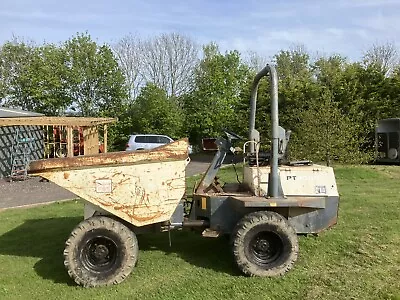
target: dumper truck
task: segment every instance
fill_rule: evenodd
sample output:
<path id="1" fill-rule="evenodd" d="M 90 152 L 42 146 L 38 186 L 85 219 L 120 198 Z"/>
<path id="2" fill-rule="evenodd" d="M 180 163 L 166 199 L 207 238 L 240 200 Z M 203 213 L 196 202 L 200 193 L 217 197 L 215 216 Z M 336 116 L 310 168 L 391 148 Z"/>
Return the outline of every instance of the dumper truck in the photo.
<path id="1" fill-rule="evenodd" d="M 87 287 L 93 287 L 121 283 L 133 271 L 139 257 L 139 247 L 136 235 L 162 231 L 168 232 L 177 229 L 191 228 L 209 238 L 227 237 L 232 247 L 232 256 L 237 266 L 246 276 L 282 276 L 292 268 L 297 259 L 299 250 L 298 234 L 316 234 L 337 223 L 339 198 L 333 168 L 314 164 L 310 161 L 289 161 L 285 152 L 291 134 L 279 126 L 278 109 L 278 78 L 274 66 L 268 64 L 254 79 L 250 102 L 249 135 L 247 140 L 226 129 L 225 136 L 215 140 L 218 149 L 212 161 L 191 195 L 185 195 L 186 182 L 185 169 L 190 160 L 188 153 L 188 139 L 182 139 L 154 149 L 129 152 L 115 152 L 86 156 L 40 160 L 30 162 L 30 174 L 43 177 L 78 195 L 84 202 L 84 218 L 71 233 L 65 244 L 64 255 L 64 264 L 69 275 L 77 284 Z M 259 132 L 255 128 L 255 120 L 258 84 L 263 77 L 269 78 L 271 101 L 271 143 L 269 152 L 262 152 Z M 217 174 L 227 154 L 236 150 L 233 144 L 243 142 L 243 173 L 241 182 L 220 184 Z"/>

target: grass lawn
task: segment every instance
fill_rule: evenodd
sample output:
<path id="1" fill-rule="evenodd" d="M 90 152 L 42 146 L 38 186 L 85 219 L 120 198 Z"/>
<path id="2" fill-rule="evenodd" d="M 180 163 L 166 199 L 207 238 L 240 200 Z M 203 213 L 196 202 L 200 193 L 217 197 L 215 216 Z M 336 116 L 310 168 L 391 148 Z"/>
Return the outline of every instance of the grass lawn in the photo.
<path id="1" fill-rule="evenodd" d="M 65 241 L 76 224 L 82 219 L 83 205 L 78 201 L 74 201 L 27 209 L 14 209 L 0 212 L 0 299 L 196 299 L 385 299 L 400 299 L 400 167 L 384 166 L 345 167 L 335 168 L 341 200 L 338 225 L 318 236 L 300 236 L 300 254 L 296 266 L 282 278 L 249 278 L 241 275 L 234 264 L 227 241 L 223 239 L 205 239 L 190 232 L 172 232 L 172 247 L 168 247 L 168 234 L 159 234 L 139 236 L 140 253 L 138 265 L 132 274 L 120 285 L 102 288 L 86 289 L 75 285 L 64 270 L 62 253 Z M 230 170 L 223 170 L 221 177 L 228 181 L 235 180 L 236 175 Z M 194 178 L 188 182 L 193 185 Z"/>

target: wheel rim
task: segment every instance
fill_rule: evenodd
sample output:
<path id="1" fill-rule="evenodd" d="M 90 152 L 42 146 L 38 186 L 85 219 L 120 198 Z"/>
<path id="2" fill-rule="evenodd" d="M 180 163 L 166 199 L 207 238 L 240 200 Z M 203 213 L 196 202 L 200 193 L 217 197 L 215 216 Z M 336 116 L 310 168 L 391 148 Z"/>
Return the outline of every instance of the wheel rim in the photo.
<path id="1" fill-rule="evenodd" d="M 264 266 L 268 265 L 277 260 L 283 253 L 283 243 L 280 237 L 276 234 L 272 232 L 260 232 L 253 237 L 250 242 L 249 246 L 249 253 L 252 259 L 257 265 Z"/>
<path id="2" fill-rule="evenodd" d="M 118 248 L 116 244 L 112 239 L 103 236 L 101 237 L 95 237 L 89 240 L 83 249 L 82 254 L 83 254 L 82 261 L 86 268 L 90 270 L 98 272 L 102 272 L 107 271 L 112 269 L 117 260 L 117 256 Z"/>

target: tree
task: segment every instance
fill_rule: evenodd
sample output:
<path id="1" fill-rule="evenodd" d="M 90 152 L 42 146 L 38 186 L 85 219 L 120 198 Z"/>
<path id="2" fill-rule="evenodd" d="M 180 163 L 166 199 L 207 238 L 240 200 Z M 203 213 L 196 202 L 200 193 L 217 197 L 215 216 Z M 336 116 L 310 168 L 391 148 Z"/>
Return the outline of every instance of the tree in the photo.
<path id="1" fill-rule="evenodd" d="M 162 134 L 177 138 L 182 136 L 183 118 L 183 114 L 174 97 L 168 97 L 164 90 L 149 82 L 145 87 L 143 87 L 133 106 L 131 114 L 131 120 L 132 132 Z"/>
<path id="2" fill-rule="evenodd" d="M 359 148 L 369 155 L 373 150 L 375 134 L 375 125 L 377 120 L 387 106 L 384 94 L 386 92 L 382 88 L 385 80 L 385 76 L 376 65 L 364 66 L 359 63 L 349 63 L 342 57 L 338 55 L 334 55 L 326 58 L 322 57 L 312 66 L 315 74 L 316 82 L 320 89 L 328 90 L 332 96 L 333 100 L 344 115 L 351 121 L 354 134 L 360 142 Z"/>
<path id="3" fill-rule="evenodd" d="M 139 94 L 140 89 L 143 84 L 144 79 L 142 73 L 144 73 L 142 69 L 143 62 L 140 51 L 140 45 L 141 41 L 135 35 L 129 34 L 121 39 L 120 41 L 113 46 L 113 51 L 115 54 L 119 64 L 121 70 L 124 74 L 129 95 L 129 104 L 131 105 Z"/>
<path id="4" fill-rule="evenodd" d="M 244 128 L 240 126 L 246 116 L 242 115 L 247 112 L 241 109 L 243 92 L 247 86 L 250 75 L 249 68 L 241 62 L 240 55 L 237 51 L 228 52 L 224 55 L 220 53 L 217 44 L 210 44 L 204 47 L 204 57 L 201 61 L 195 73 L 195 89 L 185 99 L 186 127 L 192 141 L 198 143 L 204 137 L 214 137 L 219 136 L 225 127 L 243 134 Z"/>
<path id="5" fill-rule="evenodd" d="M 113 116 L 117 116 L 125 109 L 123 104 L 127 98 L 127 90 L 125 84 L 125 79 L 109 46 L 106 45 L 98 46 L 96 42 L 92 41 L 90 35 L 86 34 L 79 34 L 67 41 L 64 45 L 64 49 L 66 54 L 67 78 L 68 84 L 66 92 L 73 102 L 72 109 L 77 110 L 81 116 L 97 116 L 102 115 Z"/>
<path id="6" fill-rule="evenodd" d="M 387 79 L 386 82 L 384 89 L 386 90 L 388 94 L 387 98 L 389 99 L 387 100 L 392 102 L 391 109 L 389 110 L 390 114 L 385 117 L 399 117 L 400 115 L 400 108 L 398 104 L 400 103 L 400 65 L 394 69 L 394 70 L 391 78 Z"/>
<path id="7" fill-rule="evenodd" d="M 99 46 L 91 40 L 88 34 L 79 34 L 61 46 L 47 44 L 40 46 L 30 45 L 17 41 L 5 43 L 1 49 L 0 61 L 1 86 L 5 100 L 5 104 L 44 113 L 48 115 L 63 115 L 68 107 L 77 110 L 84 116 L 110 115 L 115 116 L 123 109 L 122 103 L 126 96 L 126 90 L 124 84 L 124 78 L 112 53 L 108 46 Z"/>
<path id="8" fill-rule="evenodd" d="M 32 44 L 27 44 L 17 40 L 3 44 L 1 55 L 1 67 L 3 94 L 6 100 L 4 104 L 50 115 L 58 115 L 63 113 L 70 102 L 65 95 L 65 68 L 63 51 L 54 45 L 50 44 L 39 46 Z"/>
<path id="9" fill-rule="evenodd" d="M 323 89 L 320 98 L 316 101 L 310 104 L 309 108 L 301 113 L 301 117 L 297 131 L 292 140 L 290 147 L 292 156 L 297 159 L 311 159 L 315 161 L 325 161 L 328 166 L 334 161 L 356 163 L 365 162 L 372 158 L 371 153 L 365 153 L 361 147 L 364 142 L 359 136 L 356 124 L 347 116 L 343 114 L 338 105 L 333 99 L 332 93 L 327 89 Z"/>
<path id="10" fill-rule="evenodd" d="M 306 51 L 303 46 L 294 46 L 288 50 L 282 50 L 274 56 L 274 62 L 275 62 L 279 79 L 279 100 L 280 122 L 284 128 L 289 129 L 295 132 L 297 124 L 300 120 L 300 113 L 308 108 L 309 102 L 317 97 L 316 87 L 313 81 L 313 75 L 310 63 L 310 56 Z M 265 110 L 269 111 L 269 98 L 267 98 L 266 106 Z M 267 94 L 269 89 L 263 93 Z"/>
<path id="11" fill-rule="evenodd" d="M 250 69 L 252 71 L 256 73 L 260 71 L 263 67 L 264 68 L 269 61 L 266 57 L 262 56 L 258 53 L 255 51 L 247 51 L 245 56 L 244 59 L 245 63 Z"/>
<path id="12" fill-rule="evenodd" d="M 29 93 L 27 93 L 27 87 L 29 84 L 29 77 L 27 76 L 30 63 L 34 55 L 34 45 L 26 43 L 15 38 L 13 41 L 4 43 L 1 48 L 0 57 L 0 65 L 1 93 L 4 98 L 4 105 L 17 106 L 26 109 L 25 103 L 29 102 Z"/>
<path id="13" fill-rule="evenodd" d="M 166 91 L 169 96 L 178 96 L 190 90 L 195 68 L 198 62 L 198 46 L 188 37 L 175 33 L 164 34 L 142 42 L 140 47 L 142 64 L 141 69 L 142 75 L 147 82 L 152 82 Z"/>
<path id="14" fill-rule="evenodd" d="M 277 66 L 277 70 L 280 80 L 285 80 L 289 84 L 294 80 L 301 77 L 310 73 L 309 64 L 310 56 L 307 52 L 304 46 L 298 45 L 300 46 L 294 46 L 289 50 L 282 50 L 274 56 L 274 61 Z"/>
<path id="15" fill-rule="evenodd" d="M 373 44 L 365 53 L 363 59 L 365 65 L 367 66 L 374 65 L 378 67 L 385 76 L 390 76 L 395 68 L 399 63 L 399 59 L 400 59 L 398 51 L 394 44 L 389 42 L 382 44 Z"/>
<path id="16" fill-rule="evenodd" d="M 66 92 L 66 88 L 67 78 L 65 60 L 65 53 L 63 49 L 51 44 L 47 44 L 36 48 L 28 69 L 30 101 L 25 103 L 25 105 L 29 105 L 34 110 L 49 115 L 64 115 L 68 106 L 72 103 L 71 99 Z"/>

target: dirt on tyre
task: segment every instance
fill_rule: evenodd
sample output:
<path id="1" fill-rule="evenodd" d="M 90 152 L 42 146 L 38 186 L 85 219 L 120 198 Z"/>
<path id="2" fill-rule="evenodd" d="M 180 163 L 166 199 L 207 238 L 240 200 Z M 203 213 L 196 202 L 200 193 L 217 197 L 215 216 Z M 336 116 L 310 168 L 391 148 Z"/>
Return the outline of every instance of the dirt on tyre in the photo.
<path id="1" fill-rule="evenodd" d="M 70 276 L 76 283 L 85 287 L 91 287 L 102 286 L 120 283 L 131 273 L 137 261 L 138 255 L 138 244 L 136 236 L 130 229 L 120 222 L 105 216 L 97 216 L 86 219 L 77 225 L 66 242 L 66 246 L 64 252 L 64 264 Z"/>
<path id="2" fill-rule="evenodd" d="M 266 211 L 259 211 L 244 216 L 238 223 L 232 233 L 232 241 L 233 253 L 236 264 L 243 273 L 250 276 L 254 276 L 269 277 L 282 275 L 291 269 L 298 256 L 298 241 L 296 232 L 284 217 L 274 212 Z"/>

